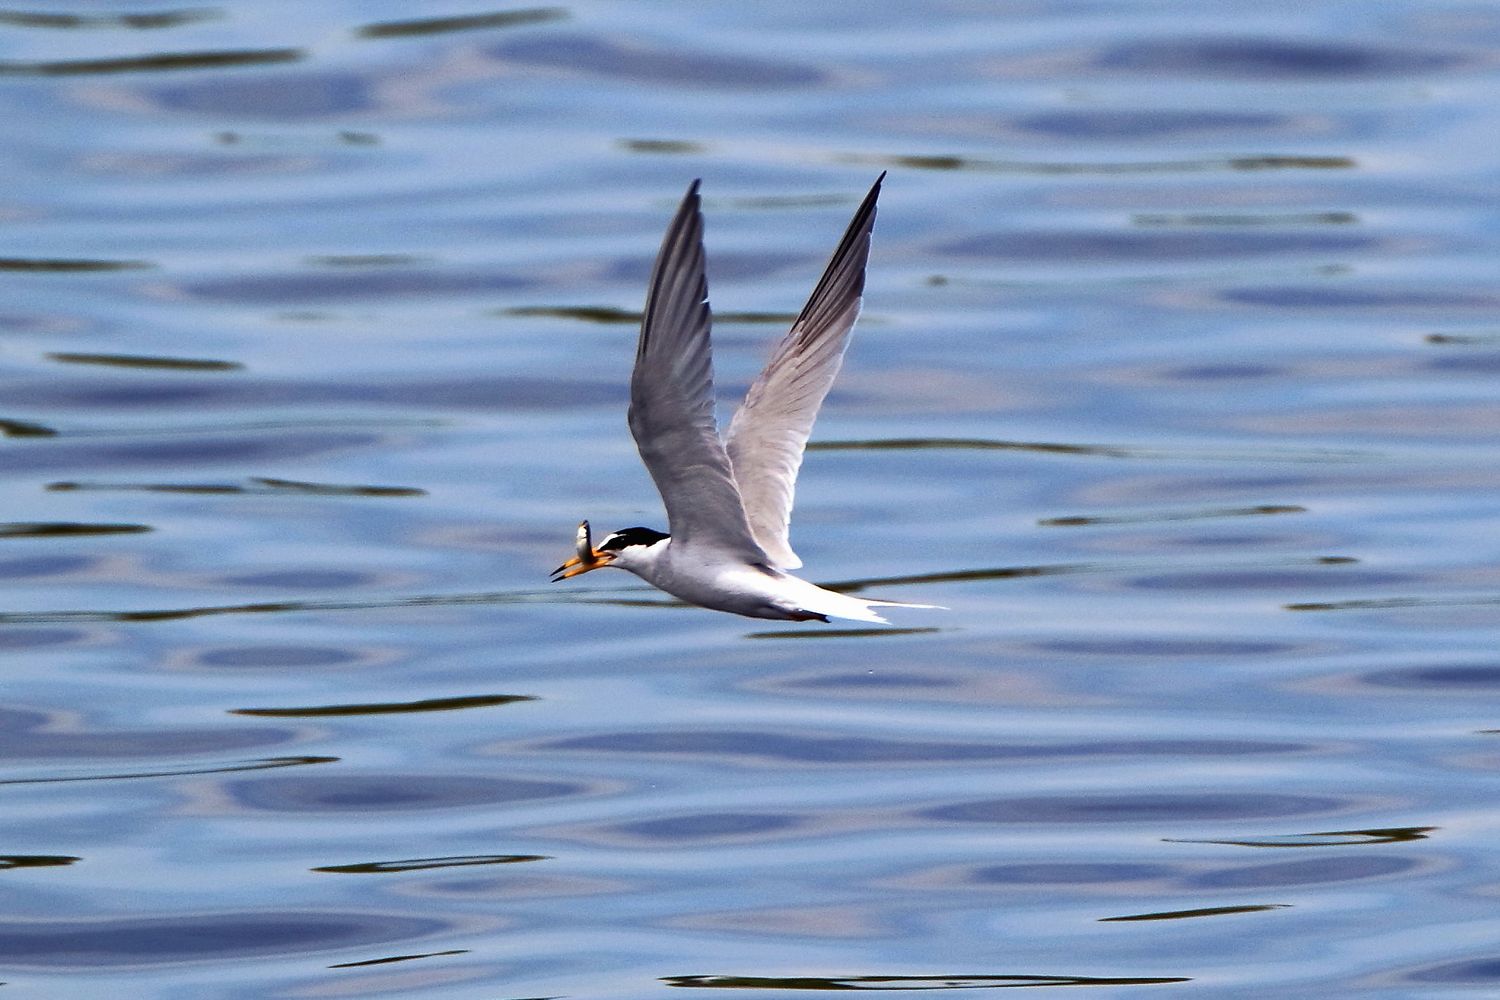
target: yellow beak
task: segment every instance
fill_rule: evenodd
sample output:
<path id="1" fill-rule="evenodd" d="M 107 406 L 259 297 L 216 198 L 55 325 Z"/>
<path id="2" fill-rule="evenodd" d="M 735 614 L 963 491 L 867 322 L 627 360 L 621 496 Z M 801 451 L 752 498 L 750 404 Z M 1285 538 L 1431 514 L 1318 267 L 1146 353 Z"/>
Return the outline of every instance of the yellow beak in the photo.
<path id="1" fill-rule="evenodd" d="M 586 561 L 578 556 L 572 557 L 551 573 L 551 582 L 558 582 L 608 565 L 614 558 L 614 554 L 589 547 L 593 559 Z"/>

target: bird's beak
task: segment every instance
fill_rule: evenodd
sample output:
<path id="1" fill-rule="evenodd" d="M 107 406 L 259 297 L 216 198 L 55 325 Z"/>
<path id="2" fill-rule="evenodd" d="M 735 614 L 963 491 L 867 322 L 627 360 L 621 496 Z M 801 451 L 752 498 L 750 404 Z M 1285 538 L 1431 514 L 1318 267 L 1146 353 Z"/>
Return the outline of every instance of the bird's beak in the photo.
<path id="1" fill-rule="evenodd" d="M 551 582 L 558 582 L 608 565 L 614 558 L 612 553 L 590 548 L 592 559 L 586 561 L 575 555 L 551 573 Z"/>

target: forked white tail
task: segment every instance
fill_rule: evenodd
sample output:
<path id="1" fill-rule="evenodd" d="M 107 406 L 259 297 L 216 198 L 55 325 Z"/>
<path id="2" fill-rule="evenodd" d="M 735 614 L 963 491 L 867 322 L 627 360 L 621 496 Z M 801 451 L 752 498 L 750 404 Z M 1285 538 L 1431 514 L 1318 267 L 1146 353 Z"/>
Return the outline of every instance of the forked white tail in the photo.
<path id="1" fill-rule="evenodd" d="M 888 620 L 872 609 L 879 607 L 892 607 L 926 609 L 943 609 L 942 606 L 854 597 L 829 590 L 798 580 L 806 586 L 807 590 L 796 595 L 796 599 L 805 610 L 821 615 L 850 620 L 884 624 L 889 624 Z"/>

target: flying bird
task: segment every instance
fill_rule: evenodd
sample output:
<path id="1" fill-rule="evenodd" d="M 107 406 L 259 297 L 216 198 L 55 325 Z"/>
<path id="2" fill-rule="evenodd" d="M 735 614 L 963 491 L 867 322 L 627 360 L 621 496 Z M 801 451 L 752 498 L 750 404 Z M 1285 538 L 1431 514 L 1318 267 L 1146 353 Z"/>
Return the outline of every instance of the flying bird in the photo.
<path id="1" fill-rule="evenodd" d="M 876 607 L 933 607 L 857 598 L 822 588 L 786 572 L 802 565 L 787 540 L 795 482 L 815 417 L 838 372 L 862 302 L 866 266 L 883 172 L 862 202 L 809 299 L 751 387 L 721 441 L 716 425 L 699 180 L 693 181 L 666 232 L 650 278 L 630 388 L 629 427 L 666 508 L 670 534 L 639 526 L 614 531 L 594 547 L 587 520 L 578 527 L 575 555 L 551 574 L 554 582 L 604 567 L 624 569 L 685 602 L 755 618 L 827 622 L 830 617 L 884 623 Z"/>

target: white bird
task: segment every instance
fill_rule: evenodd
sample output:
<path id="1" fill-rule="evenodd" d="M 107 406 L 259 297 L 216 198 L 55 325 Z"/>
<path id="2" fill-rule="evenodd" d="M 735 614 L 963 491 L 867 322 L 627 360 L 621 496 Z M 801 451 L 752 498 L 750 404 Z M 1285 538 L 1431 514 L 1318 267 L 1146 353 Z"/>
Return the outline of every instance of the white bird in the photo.
<path id="1" fill-rule="evenodd" d="M 699 180 L 691 184 L 666 233 L 650 278 L 632 378 L 628 422 L 642 458 L 664 501 L 671 534 L 636 526 L 611 533 L 594 548 L 586 521 L 579 526 L 576 555 L 553 572 L 554 583 L 607 565 L 626 570 L 667 593 L 692 604 L 756 618 L 805 621 L 832 617 L 884 623 L 873 607 L 933 607 L 857 598 L 821 588 L 786 572 L 802 565 L 787 541 L 795 481 L 814 419 L 838 372 L 862 302 L 864 276 L 883 172 L 862 202 L 810 298 L 750 389 L 721 441 L 716 425 Z"/>

